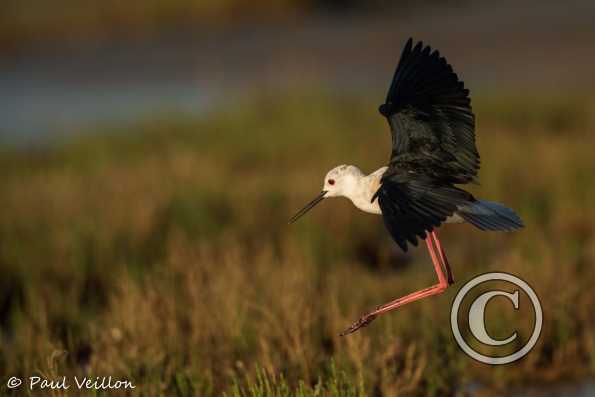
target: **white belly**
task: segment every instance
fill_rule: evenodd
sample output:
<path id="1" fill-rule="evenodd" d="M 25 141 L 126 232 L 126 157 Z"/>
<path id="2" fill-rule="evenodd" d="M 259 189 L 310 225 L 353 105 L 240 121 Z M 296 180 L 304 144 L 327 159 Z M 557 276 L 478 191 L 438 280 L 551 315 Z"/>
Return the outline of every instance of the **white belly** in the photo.
<path id="1" fill-rule="evenodd" d="M 456 213 L 454 213 L 451 217 L 447 218 L 445 222 L 443 223 L 463 223 L 465 222 L 463 218 L 461 217 Z"/>
<path id="2" fill-rule="evenodd" d="M 372 204 L 371 200 L 371 196 L 369 197 L 355 197 L 351 199 L 354 205 L 359 209 L 365 212 L 380 215 L 383 213 L 382 212 L 376 199 Z"/>

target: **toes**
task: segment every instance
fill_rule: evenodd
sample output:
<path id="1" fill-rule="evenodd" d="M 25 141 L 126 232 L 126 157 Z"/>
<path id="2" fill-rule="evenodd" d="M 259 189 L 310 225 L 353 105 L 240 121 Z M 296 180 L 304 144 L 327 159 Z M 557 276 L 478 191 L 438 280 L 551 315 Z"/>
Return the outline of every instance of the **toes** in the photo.
<path id="1" fill-rule="evenodd" d="M 340 336 L 344 336 L 355 332 L 361 328 L 365 327 L 371 323 L 376 317 L 376 315 L 374 314 L 367 314 L 354 323 L 344 331 L 340 334 Z"/>

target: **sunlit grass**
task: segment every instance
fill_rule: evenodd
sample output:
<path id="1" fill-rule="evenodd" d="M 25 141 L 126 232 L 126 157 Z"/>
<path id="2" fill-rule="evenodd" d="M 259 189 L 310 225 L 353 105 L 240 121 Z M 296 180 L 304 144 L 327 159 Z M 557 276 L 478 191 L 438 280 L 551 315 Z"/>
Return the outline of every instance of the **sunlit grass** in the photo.
<path id="1" fill-rule="evenodd" d="M 130 378 L 148 395 L 308 396 L 313 395 L 445 395 L 476 381 L 492 392 L 528 381 L 555 381 L 594 374 L 595 338 L 593 331 L 595 237 L 593 226 L 594 125 L 591 102 L 523 102 L 527 113 L 508 99 L 477 102 L 479 146 L 482 157 L 481 185 L 472 188 L 475 195 L 500 201 L 518 210 L 528 227 L 515 234 L 483 234 L 467 226 L 447 226 L 441 232 L 458 283 L 444 295 L 410 305 L 377 321 L 359 333 L 343 339 L 337 334 L 365 311 L 389 299 L 433 283 L 433 273 L 423 248 L 406 257 L 398 252 L 385 231 L 380 218 L 358 212 L 345 200 L 327 201 L 295 225 L 287 226 L 288 217 L 320 189 L 325 171 L 340 163 L 354 163 L 368 173 L 384 164 L 389 157 L 387 127 L 372 104 L 325 96 L 256 101 L 205 119 L 161 118 L 32 152 L 4 151 L 0 163 L 4 173 L 0 186 L 0 373 L 24 377 L 37 373 L 109 375 Z M 521 362 L 497 370 L 473 362 L 454 345 L 449 325 L 450 301 L 462 282 L 489 269 L 513 272 L 531 283 L 542 300 L 546 320 L 543 335 L 535 350 Z"/>

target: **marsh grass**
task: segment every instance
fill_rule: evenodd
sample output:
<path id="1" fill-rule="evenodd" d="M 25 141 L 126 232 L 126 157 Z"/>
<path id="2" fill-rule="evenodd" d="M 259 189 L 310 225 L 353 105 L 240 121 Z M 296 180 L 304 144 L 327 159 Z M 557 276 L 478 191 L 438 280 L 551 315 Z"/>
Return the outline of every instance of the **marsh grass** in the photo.
<path id="1" fill-rule="evenodd" d="M 471 188 L 476 195 L 506 203 L 520 212 L 528 227 L 515 234 L 482 234 L 465 225 L 447 226 L 441 232 L 458 283 L 444 294 L 406 307 L 377 321 L 357 334 L 342 339 L 337 334 L 368 308 L 435 282 L 424 248 L 404 256 L 395 248 L 378 217 L 356 212 L 345 199 L 325 203 L 290 228 L 286 220 L 320 188 L 325 171 L 340 163 L 355 163 L 369 173 L 388 159 L 388 130 L 372 104 L 323 95 L 256 101 L 199 120 L 160 117 L 106 133 L 27 152 L 4 150 L 0 163 L 4 175 L 0 184 L 0 373 L 7 377 L 39 374 L 107 376 L 132 379 L 143 395 L 311 396 L 402 395 L 446 395 L 479 383 L 487 394 L 500 392 L 510 386 L 592 376 L 595 371 L 595 305 L 593 176 L 595 172 L 593 102 L 560 99 L 547 104 L 525 100 L 495 99 L 477 102 L 478 140 L 483 162 L 480 185 Z M 530 355 L 514 365 L 496 369 L 473 362 L 456 347 L 449 326 L 450 303 L 459 286 L 474 275 L 491 270 L 511 272 L 530 282 L 541 298 L 546 320 L 542 338 Z M 497 329 L 506 329 L 506 315 Z"/>

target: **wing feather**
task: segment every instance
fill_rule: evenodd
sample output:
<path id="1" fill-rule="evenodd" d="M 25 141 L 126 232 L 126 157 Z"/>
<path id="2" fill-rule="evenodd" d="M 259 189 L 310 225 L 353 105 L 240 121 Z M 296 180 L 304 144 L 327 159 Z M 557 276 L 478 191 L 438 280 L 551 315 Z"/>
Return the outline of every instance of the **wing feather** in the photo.
<path id="1" fill-rule="evenodd" d="M 427 179 L 414 179 L 408 174 L 395 174 L 383 182 L 375 196 L 382 211 L 384 222 L 392 237 L 403 250 L 407 252 L 407 242 L 417 246 L 417 237 L 425 239 L 428 233 L 437 227 L 456 211 L 459 206 L 465 205 L 475 200 L 472 195 L 459 188 L 452 186 L 437 185 Z"/>
<path id="2" fill-rule="evenodd" d="M 387 119 L 392 133 L 392 152 L 388 169 L 382 177 L 380 186 L 373 199 L 377 199 L 382 212 L 385 225 L 398 245 L 406 252 L 408 243 L 417 246 L 418 238 L 426 239 L 427 233 L 437 227 L 456 211 L 459 206 L 475 201 L 472 195 L 453 185 L 474 182 L 481 162 L 475 143 L 475 117 L 472 111 L 469 92 L 443 56 L 421 42 L 414 45 L 410 38 L 404 48 L 389 89 L 385 103 L 378 109 Z"/>
<path id="3" fill-rule="evenodd" d="M 480 164 L 479 154 L 475 142 L 475 118 L 471 108 L 469 91 L 440 53 L 419 42 L 413 48 L 413 40 L 409 39 L 403 51 L 388 92 L 385 104 L 380 107 L 380 112 L 388 119 L 391 130 L 393 146 L 390 165 L 419 172 L 420 164 L 424 163 L 427 171 L 439 163 L 434 174 L 449 183 L 467 183 L 475 180 Z"/>

